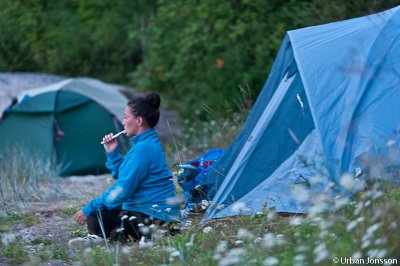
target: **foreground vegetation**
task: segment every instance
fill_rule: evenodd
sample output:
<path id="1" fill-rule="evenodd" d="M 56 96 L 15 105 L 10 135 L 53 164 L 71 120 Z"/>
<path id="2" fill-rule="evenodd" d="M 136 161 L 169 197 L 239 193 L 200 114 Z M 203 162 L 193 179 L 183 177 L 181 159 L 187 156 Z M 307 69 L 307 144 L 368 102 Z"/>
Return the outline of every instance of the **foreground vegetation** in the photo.
<path id="1" fill-rule="evenodd" d="M 180 234 L 174 236 L 166 235 L 165 228 L 141 228 L 153 231 L 153 237 L 136 243 L 124 244 L 112 243 L 107 247 L 98 247 L 77 251 L 68 250 L 67 243 L 69 238 L 84 236 L 88 233 L 85 228 L 74 223 L 71 217 L 81 206 L 73 206 L 67 205 L 56 211 L 62 222 L 69 225 L 68 230 L 59 232 L 65 236 L 62 240 L 47 234 L 37 235 L 31 240 L 16 232 L 16 228 L 32 228 L 45 221 L 34 213 L 30 213 L 29 203 L 37 200 L 36 197 L 11 197 L 1 200 L 2 206 L 12 206 L 19 202 L 25 202 L 25 207 L 4 212 L 1 219 L 0 263 L 15 265 L 28 262 L 34 265 L 45 263 L 80 265 L 298 265 L 332 265 L 336 259 L 344 261 L 348 259 L 361 260 L 374 259 L 374 264 L 395 264 L 400 246 L 400 188 L 392 183 L 373 180 L 369 180 L 359 193 L 350 197 L 330 197 L 328 193 L 316 195 L 311 199 L 315 204 L 308 214 L 300 215 L 283 215 L 267 209 L 251 216 L 240 216 L 241 210 L 246 207 L 241 204 L 235 207 L 238 216 L 215 220 L 210 220 L 200 225 L 202 213 L 193 213 L 173 226 L 181 230 Z M 169 161 L 179 162 L 212 147 L 226 145 L 227 137 L 235 135 L 246 113 L 244 109 L 241 114 L 233 114 L 231 120 L 223 120 L 214 114 L 216 119 L 206 124 L 199 119 L 199 124 L 191 124 L 194 128 L 168 148 Z M 2 180 L 6 177 L 15 175 L 29 177 L 28 173 L 35 172 L 32 168 L 24 168 L 17 173 L 6 172 L 7 167 L 4 163 L 0 172 Z M 350 184 L 354 177 L 344 174 L 342 184 Z M 20 187 L 30 182 L 19 182 Z M 49 177 L 53 172 L 48 167 Z M 399 176 L 394 176 L 393 180 L 398 180 Z M 46 191 L 44 184 L 41 191 Z M 204 127 L 208 130 L 198 130 Z M 63 200 L 62 195 L 57 200 Z"/>
<path id="2" fill-rule="evenodd" d="M 1 256 L 6 258 L 8 263 L 15 264 L 26 262 L 37 264 L 53 259 L 64 261 L 69 264 L 94 265 L 331 265 L 335 259 L 375 259 L 375 264 L 381 264 L 386 259 L 386 265 L 395 264 L 399 249 L 400 191 L 398 187 L 392 187 L 387 184 L 375 184 L 357 195 L 351 200 L 344 198 L 335 198 L 335 210 L 331 212 L 323 212 L 321 207 L 332 199 L 320 197 L 320 205 L 316 205 L 309 214 L 282 217 L 272 210 L 260 212 L 252 216 L 237 216 L 199 224 L 202 214 L 193 214 L 180 224 L 182 233 L 175 236 L 165 236 L 164 228 L 149 228 L 154 232 L 152 239 L 126 245 L 112 244 L 108 248 L 102 247 L 89 248 L 73 254 L 68 253 L 66 244 L 55 244 L 53 239 L 38 237 L 27 244 L 12 236 L 12 232 L 2 233 Z M 82 236 L 87 233 L 83 230 L 70 231 L 70 237 Z M 32 253 L 25 246 L 39 244 L 41 248 Z M 6 218 L 15 223 L 22 218 L 8 216 L 1 221 L 7 224 Z"/>

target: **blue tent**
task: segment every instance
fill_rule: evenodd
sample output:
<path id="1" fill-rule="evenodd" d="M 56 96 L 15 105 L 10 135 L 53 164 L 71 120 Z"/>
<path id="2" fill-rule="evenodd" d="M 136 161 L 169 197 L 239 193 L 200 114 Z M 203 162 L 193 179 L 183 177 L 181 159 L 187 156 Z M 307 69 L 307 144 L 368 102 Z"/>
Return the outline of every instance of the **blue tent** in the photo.
<path id="1" fill-rule="evenodd" d="M 398 148 L 400 123 L 400 6 L 384 12 L 344 21 L 290 31 L 286 35 L 268 78 L 240 133 L 208 176 L 206 182 L 211 183 L 215 190 L 211 194 L 213 201 L 203 220 L 234 215 L 236 206 L 240 203 L 246 207 L 241 209 L 242 214 L 253 214 L 265 208 L 274 208 L 279 212 L 307 212 L 311 204 L 308 200 L 300 197 L 297 191 L 306 190 L 315 193 L 326 193 L 330 187 L 337 193 L 346 191 L 340 179 L 343 173 L 348 173 L 358 178 L 362 183 L 366 176 L 377 174 L 375 170 L 370 168 L 372 158 L 384 158 L 386 169 L 398 169 L 400 162 L 400 156 L 389 156 L 392 149 Z"/>

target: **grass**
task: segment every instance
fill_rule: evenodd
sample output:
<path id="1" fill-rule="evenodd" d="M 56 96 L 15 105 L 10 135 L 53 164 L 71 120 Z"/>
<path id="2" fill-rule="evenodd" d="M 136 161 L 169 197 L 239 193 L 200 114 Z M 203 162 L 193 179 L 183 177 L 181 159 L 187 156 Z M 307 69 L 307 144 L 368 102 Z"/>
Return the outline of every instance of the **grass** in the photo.
<path id="1" fill-rule="evenodd" d="M 102 260 L 101 265 L 111 265 L 118 255 L 119 262 L 128 262 L 133 265 L 139 264 L 144 265 L 332 265 L 333 258 L 360 258 L 393 259 L 397 258 L 400 242 L 400 209 L 396 202 L 400 189 L 394 187 L 389 189 L 390 194 L 383 194 L 385 183 L 356 194 L 354 199 L 332 212 L 322 212 L 315 215 L 307 215 L 282 217 L 272 211 L 265 212 L 250 216 L 240 216 L 212 221 L 203 225 L 199 224 L 199 214 L 191 217 L 193 226 L 179 235 L 150 240 L 151 246 L 141 247 L 137 244 L 133 244 L 122 247 L 119 252 L 115 254 L 115 246 L 108 250 L 100 248 L 85 252 L 84 258 L 86 262 Z"/>
<path id="2" fill-rule="evenodd" d="M 44 159 L 39 155 L 28 156 L 21 147 L 16 146 L 3 154 L 0 158 L 0 216 L 4 216 L 12 214 L 20 214 L 29 207 L 32 202 L 43 202 L 50 198 L 57 195 L 58 190 L 56 181 L 59 176 L 57 167 L 52 165 L 50 159 Z"/>
<path id="3" fill-rule="evenodd" d="M 400 246 L 400 188 L 390 183 L 382 182 L 369 183 L 362 191 L 350 198 L 331 198 L 327 196 L 320 199 L 317 204 L 323 205 L 341 202 L 332 211 L 326 212 L 319 208 L 314 212 L 304 215 L 281 216 L 272 210 L 260 212 L 251 216 L 238 216 L 207 221 L 204 225 L 199 223 L 203 215 L 193 213 L 185 220 L 189 226 L 183 227 L 181 234 L 174 236 L 165 236 L 161 228 L 152 228 L 154 237 L 143 242 L 122 245 L 111 243 L 110 248 L 100 247 L 85 250 L 72 255 L 68 252 L 66 244 L 55 244 L 50 240 L 38 236 L 29 244 L 37 246 L 35 252 L 28 254 L 27 249 L 12 233 L 12 223 L 21 223 L 28 227 L 38 222 L 35 216 L 21 215 L 13 206 L 21 202 L 27 205 L 38 198 L 18 194 L 18 189 L 14 188 L 1 187 L 1 192 L 16 194 L 2 197 L 1 203 L 7 207 L 6 214 L 0 218 L 2 237 L 0 256 L 7 259 L 8 264 L 30 263 L 38 265 L 51 259 L 59 259 L 73 264 L 86 265 L 257 265 L 332 265 L 334 258 L 345 258 L 364 259 L 368 258 L 385 259 L 397 259 Z M 166 154 L 173 170 L 175 164 L 192 159 L 212 147 L 225 147 L 238 132 L 246 114 L 232 114 L 232 119 L 224 120 L 205 108 L 213 119 L 209 122 L 189 121 L 184 122 L 186 128 L 183 138 L 178 140 L 177 144 L 166 147 Z M 3 164 L 0 173 L 3 177 L 14 175 L 20 181 L 35 169 L 27 167 L 24 171 L 17 171 Z M 70 218 L 80 207 L 69 205 L 58 214 L 66 219 Z M 39 174 L 34 174 L 33 181 L 24 191 L 34 188 L 32 192 L 40 195 Z M 84 236 L 88 233 L 79 226 L 68 233 L 71 238 Z M 14 185 L 9 180 L 2 183 Z M 52 176 L 53 171 L 49 171 L 47 175 Z M 20 183 L 25 185 L 30 182 Z M 47 199 L 41 195 L 43 200 Z"/>
<path id="4" fill-rule="evenodd" d="M 75 213 L 81 209 L 81 207 L 69 205 L 65 208 L 61 210 L 60 215 L 60 216 L 65 217 L 70 217 L 74 215 Z"/>
<path id="5" fill-rule="evenodd" d="M 319 198 L 314 212 L 304 215 L 281 216 L 272 210 L 263 212 L 250 216 L 238 216 L 209 221 L 200 225 L 202 214 L 191 214 L 187 220 L 191 224 L 180 235 L 149 239 L 144 243 L 126 245 L 118 248 L 114 245 L 108 249 L 98 247 L 92 250 L 86 250 L 79 259 L 85 265 L 112 265 L 117 261 L 122 265 L 288 265 L 332 265 L 335 258 L 345 258 L 364 259 L 368 258 L 385 259 L 397 259 L 400 246 L 400 188 L 390 183 L 376 181 L 367 185 L 363 190 L 349 198 L 342 197 L 332 198 L 327 196 Z M 196 121 L 185 121 L 186 129 L 183 138 L 174 145 L 167 147 L 168 161 L 173 162 L 171 169 L 178 163 L 192 159 L 212 147 L 224 147 L 239 130 L 242 117 L 235 117 L 231 120 L 214 119 L 213 122 L 196 124 Z M 327 212 L 317 206 L 331 205 L 336 203 L 332 211 Z"/>

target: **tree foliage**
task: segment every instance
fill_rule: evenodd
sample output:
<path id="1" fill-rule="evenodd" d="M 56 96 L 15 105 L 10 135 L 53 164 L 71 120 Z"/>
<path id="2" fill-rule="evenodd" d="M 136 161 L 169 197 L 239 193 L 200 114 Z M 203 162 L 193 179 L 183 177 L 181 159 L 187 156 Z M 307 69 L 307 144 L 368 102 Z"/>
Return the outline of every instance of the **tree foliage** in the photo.
<path id="1" fill-rule="evenodd" d="M 169 101 L 169 105 L 181 111 L 186 117 L 205 105 L 220 113 L 227 109 L 227 104 L 241 97 L 240 87 L 250 88 L 253 98 L 261 90 L 286 31 L 297 28 L 325 23 L 373 13 L 395 6 L 400 1 L 376 1 L 358 0 L 354 1 L 334 0 L 295 1 L 259 0 L 248 1 L 244 0 L 216 1 L 208 0 L 196 1 L 175 0 L 177 1 L 159 1 L 156 19 L 150 23 L 146 32 L 148 40 L 148 60 L 142 63 L 135 72 L 134 79 L 136 86 L 143 89 L 151 88 L 162 92 Z"/>
<path id="2" fill-rule="evenodd" d="M 251 92 L 252 99 L 257 96 L 264 83 L 286 31 L 302 27 L 330 22 L 369 14 L 393 7 L 400 4 L 400 0 L 356 0 L 352 1 L 340 0 L 230 0 L 223 1 L 203 0 L 138 0 L 134 1 L 128 0 L 111 1 L 107 0 L 77 0 L 59 1 L 37 0 L 0 0 L 0 71 L 26 71 L 51 73 L 69 76 L 93 76 L 109 82 L 129 83 L 140 90 L 152 90 L 160 92 L 168 106 L 177 110 L 186 118 L 206 105 L 219 113 L 234 107 L 233 100 L 242 98 L 240 87 Z"/>
<path id="3" fill-rule="evenodd" d="M 127 73 L 133 69 L 142 61 L 139 41 L 136 32 L 139 27 L 140 14 L 138 7 L 140 3 L 127 0 L 114 1 L 102 0 L 81 0 L 59 1 L 34 0 L 28 1 L 18 0 L 12 1 L 0 0 L 0 71 L 32 71 L 54 73 L 70 76 L 94 76 L 110 81 L 118 82 L 127 80 Z"/>

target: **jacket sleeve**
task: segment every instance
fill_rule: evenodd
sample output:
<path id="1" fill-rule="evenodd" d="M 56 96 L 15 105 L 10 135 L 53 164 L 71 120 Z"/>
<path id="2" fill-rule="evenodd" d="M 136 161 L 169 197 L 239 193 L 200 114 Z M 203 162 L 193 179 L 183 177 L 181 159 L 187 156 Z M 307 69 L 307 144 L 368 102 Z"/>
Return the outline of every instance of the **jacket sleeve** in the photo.
<path id="1" fill-rule="evenodd" d="M 120 167 L 124 160 L 118 150 L 115 150 L 115 151 L 108 153 L 106 152 L 107 157 L 106 166 L 111 172 L 111 174 L 114 179 L 118 179 L 119 174 L 118 171 Z"/>
<path id="2" fill-rule="evenodd" d="M 82 209 L 86 217 L 95 211 L 105 209 L 116 209 L 121 208 L 121 205 L 130 197 L 134 194 L 141 181 L 147 176 L 151 161 L 152 153 L 145 147 L 147 146 L 138 144 L 128 153 L 125 159 L 125 164 L 123 168 L 119 170 L 119 177 L 113 186 L 112 186 L 99 197 L 92 200 Z"/>

